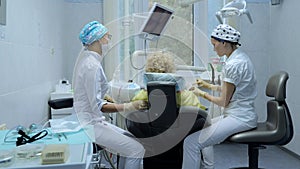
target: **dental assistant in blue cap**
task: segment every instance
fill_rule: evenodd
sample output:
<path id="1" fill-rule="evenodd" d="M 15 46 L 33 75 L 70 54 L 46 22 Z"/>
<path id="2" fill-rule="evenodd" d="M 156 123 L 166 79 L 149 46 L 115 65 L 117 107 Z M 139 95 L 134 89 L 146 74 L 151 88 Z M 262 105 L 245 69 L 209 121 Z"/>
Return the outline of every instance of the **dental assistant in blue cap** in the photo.
<path id="1" fill-rule="evenodd" d="M 203 149 L 220 143 L 233 134 L 254 128 L 257 126 L 257 115 L 255 111 L 254 102 L 257 95 L 256 78 L 254 67 L 248 55 L 239 48 L 240 32 L 226 24 L 219 24 L 213 31 L 211 35 L 211 42 L 218 56 L 226 56 L 226 60 L 222 72 L 222 82 L 221 86 L 210 84 L 200 79 L 197 80 L 198 85 L 201 87 L 220 92 L 220 96 L 214 96 L 195 87 L 191 88 L 191 89 L 195 94 L 204 98 L 211 102 L 224 108 L 223 114 L 221 116 L 211 119 L 211 125 L 186 137 L 184 141 L 184 156 L 182 169 L 200 169 L 200 160 L 201 162 L 200 154 Z M 214 153 L 212 152 L 205 151 L 202 157 L 211 159 Z M 213 165 L 205 167 L 205 169 L 214 169 Z"/>
<path id="2" fill-rule="evenodd" d="M 121 104 L 110 103 L 104 100 L 104 97 L 108 89 L 108 84 L 106 76 L 102 67 L 101 62 L 108 48 L 107 47 L 111 38 L 107 28 L 97 21 L 92 21 L 84 26 L 79 34 L 79 38 L 83 46 L 83 47 L 77 59 L 73 74 L 74 104 L 74 109 L 77 114 L 78 118 L 82 125 L 90 124 L 94 126 L 95 143 L 106 148 L 114 153 L 118 153 L 121 157 L 120 164 L 124 165 L 119 167 L 122 169 L 139 169 L 145 152 L 144 147 L 137 141 L 133 138 L 123 134 L 128 132 L 106 121 L 102 113 L 109 113 L 118 112 L 122 113 L 139 109 L 142 109 L 146 104 L 142 101 L 137 101 L 129 103 Z"/>

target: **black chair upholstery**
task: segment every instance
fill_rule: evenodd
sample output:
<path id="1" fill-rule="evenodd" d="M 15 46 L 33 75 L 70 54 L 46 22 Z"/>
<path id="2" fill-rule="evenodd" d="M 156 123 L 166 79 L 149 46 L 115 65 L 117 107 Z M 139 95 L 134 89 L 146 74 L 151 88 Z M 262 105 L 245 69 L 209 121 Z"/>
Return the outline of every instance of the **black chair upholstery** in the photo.
<path id="1" fill-rule="evenodd" d="M 50 100 L 49 99 L 48 104 L 51 108 L 56 109 L 68 108 L 73 107 L 73 98 L 63 98 L 61 99 Z"/>
<path id="2" fill-rule="evenodd" d="M 273 98 L 267 102 L 267 118 L 265 122 L 260 122 L 255 129 L 235 134 L 228 138 L 229 141 L 237 143 L 248 144 L 249 167 L 244 167 L 242 168 L 258 169 L 258 157 L 260 148 L 265 148 L 264 145 L 284 145 L 290 142 L 293 136 L 293 126 L 291 117 L 286 101 L 286 84 L 289 77 L 287 72 L 280 71 L 269 78 L 268 83 L 266 87 L 266 95 Z"/>
<path id="3" fill-rule="evenodd" d="M 160 82 L 158 83 L 154 81 L 153 82 L 149 82 L 147 85 L 148 96 L 149 100 L 149 109 L 148 113 L 151 127 L 158 129 L 163 129 L 163 130 L 167 129 L 171 127 L 175 121 L 178 115 L 178 109 L 176 101 L 176 93 L 175 89 L 176 83 L 174 82 Z"/>
<path id="4" fill-rule="evenodd" d="M 155 168 L 164 169 L 180 169 L 182 164 L 183 148 L 183 139 L 189 134 L 203 128 L 207 115 L 206 111 L 197 108 L 187 107 L 178 107 L 176 100 L 176 82 L 158 81 L 147 82 L 148 101 L 149 103 L 149 109 L 142 112 L 134 112 L 128 115 L 125 121 L 128 130 L 142 143 L 146 150 L 145 156 L 143 164 L 144 169 L 151 169 Z M 168 149 L 165 147 L 171 147 L 167 151 L 163 151 L 158 154 L 161 149 Z"/>

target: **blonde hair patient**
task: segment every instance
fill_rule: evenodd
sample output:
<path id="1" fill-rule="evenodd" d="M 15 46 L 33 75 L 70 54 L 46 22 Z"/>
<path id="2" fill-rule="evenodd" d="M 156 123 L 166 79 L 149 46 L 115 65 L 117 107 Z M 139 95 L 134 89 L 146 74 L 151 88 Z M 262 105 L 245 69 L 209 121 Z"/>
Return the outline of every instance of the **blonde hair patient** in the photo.
<path id="1" fill-rule="evenodd" d="M 173 58 L 171 53 L 170 52 L 160 51 L 158 52 L 157 52 L 150 54 L 148 58 L 147 57 L 147 61 L 145 69 L 146 72 L 161 73 L 174 73 L 175 71 L 175 67 L 174 58 Z"/>

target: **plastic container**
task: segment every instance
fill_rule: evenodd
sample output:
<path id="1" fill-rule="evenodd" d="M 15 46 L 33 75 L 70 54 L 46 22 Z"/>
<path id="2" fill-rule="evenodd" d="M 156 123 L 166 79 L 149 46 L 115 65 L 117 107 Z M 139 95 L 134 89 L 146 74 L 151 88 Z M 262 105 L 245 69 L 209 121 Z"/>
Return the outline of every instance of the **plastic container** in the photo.
<path id="1" fill-rule="evenodd" d="M 28 160 L 36 158 L 40 158 L 41 156 L 42 151 L 44 147 L 44 145 L 42 144 L 27 144 L 23 145 L 16 147 L 15 155 L 16 159 L 21 160 Z"/>
<path id="2" fill-rule="evenodd" d="M 121 103 L 130 102 L 131 100 L 140 89 L 140 87 L 138 84 L 131 82 L 111 82 L 109 83 L 110 87 L 110 90 L 111 96 L 116 102 Z"/>

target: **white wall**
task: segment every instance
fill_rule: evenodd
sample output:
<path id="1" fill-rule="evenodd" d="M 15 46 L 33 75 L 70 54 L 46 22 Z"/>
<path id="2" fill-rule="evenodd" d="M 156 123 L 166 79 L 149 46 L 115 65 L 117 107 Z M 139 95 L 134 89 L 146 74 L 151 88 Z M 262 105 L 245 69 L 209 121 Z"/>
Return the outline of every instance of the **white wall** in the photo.
<path id="1" fill-rule="evenodd" d="M 298 103 L 298 99 L 300 92 L 298 85 L 300 81 L 300 67 L 298 66 L 300 62 L 299 51 L 299 46 L 300 32 L 299 34 L 300 21 L 299 14 L 296 12 L 300 5 L 300 1 L 296 0 L 282 0 L 280 5 L 273 6 L 267 1 L 250 0 L 247 4 L 252 16 L 254 23 L 250 24 L 246 16 L 239 22 L 241 28 L 242 38 L 242 48 L 249 54 L 253 61 L 257 73 L 258 85 L 258 97 L 256 100 L 257 113 L 259 114 L 259 121 L 264 121 L 266 118 L 266 102 L 269 98 L 265 96 L 265 88 L 267 81 L 271 74 L 281 70 L 287 71 L 289 73 L 290 77 L 287 84 L 287 103 L 288 103 L 294 124 L 294 138 L 286 147 L 300 156 L 300 148 L 299 144 L 300 138 L 300 124 L 298 120 L 300 116 L 298 112 L 300 108 L 300 103 Z"/>
<path id="2" fill-rule="evenodd" d="M 300 69 L 299 44 L 300 34 L 299 30 L 300 26 L 300 16 L 298 12 L 300 4 L 300 0 L 280 0 L 282 1 L 281 5 L 271 7 L 270 16 L 270 44 L 269 51 L 270 55 L 269 64 L 269 74 L 276 71 L 280 70 L 284 70 L 288 72 L 290 76 L 287 85 L 287 102 L 289 106 L 292 116 L 294 124 L 295 134 L 293 139 L 287 147 L 288 148 L 293 151 L 300 155 L 300 121 L 299 123 L 300 115 L 299 111 L 300 109 L 300 105 L 299 101 L 300 91 L 299 87 L 300 79 Z"/>
<path id="3" fill-rule="evenodd" d="M 61 78 L 65 77 L 71 80 L 72 74 L 73 66 L 78 53 L 81 49 L 81 45 L 78 39 L 78 34 L 82 26 L 89 21 L 101 19 L 101 0 L 78 1 L 74 0 L 7 0 L 7 21 L 5 26 L 0 25 L 0 71 L 1 75 L 0 92 L 0 124 L 6 123 L 8 128 L 14 127 L 19 124 L 26 126 L 32 123 L 42 123 L 47 120 L 49 112 L 47 103 L 49 98 L 49 94 L 54 90 L 54 86 Z"/>
<path id="4" fill-rule="evenodd" d="M 66 58 L 65 63 L 66 69 L 66 78 L 70 80 L 71 82 L 72 78 L 73 68 L 77 57 L 82 47 L 82 46 L 78 38 L 79 37 L 79 33 L 82 27 L 87 23 L 94 20 L 101 22 L 103 21 L 103 17 L 102 4 L 103 6 L 102 0 L 80 0 L 83 2 L 79 3 L 81 1 L 77 0 L 66 0 L 66 2 L 64 6 L 64 12 L 63 14 L 65 17 L 64 23 L 65 27 L 64 29 L 66 30 L 64 36 L 65 40 L 64 47 L 65 47 L 64 52 L 64 58 Z M 78 3 L 74 3 L 74 1 L 76 2 Z"/>
<path id="5" fill-rule="evenodd" d="M 253 20 L 253 24 L 251 24 L 246 15 L 241 16 L 240 19 L 239 25 L 242 36 L 241 39 L 241 44 L 242 44 L 241 48 L 247 52 L 251 58 L 253 62 L 256 72 L 257 76 L 258 90 L 258 96 L 255 102 L 256 109 L 259 116 L 259 121 L 263 121 L 266 120 L 266 101 L 267 97 L 265 95 L 265 90 L 266 84 L 270 74 L 269 69 L 269 65 L 270 56 L 268 47 L 270 43 L 270 38 L 269 40 L 270 32 L 270 6 L 269 2 L 263 1 L 258 3 L 256 2 L 248 2 L 247 7 L 250 12 L 251 16 Z"/>
<path id="6" fill-rule="evenodd" d="M 9 128 L 19 124 L 28 126 L 31 122 L 38 122 L 45 121 L 48 115 L 48 108 L 47 103 L 48 97 L 54 83 L 60 78 L 63 73 L 62 44 L 62 28 L 63 17 L 62 13 L 63 1 L 43 0 L 29 0 L 25 1 L 19 0 L 9 0 L 7 3 L 7 22 L 6 26 L 0 26 L 0 29 L 5 36 L 0 39 L 0 56 L 1 60 L 0 65 L 1 78 L 0 89 L 0 115 L 1 113 L 0 123 L 6 123 Z"/>

